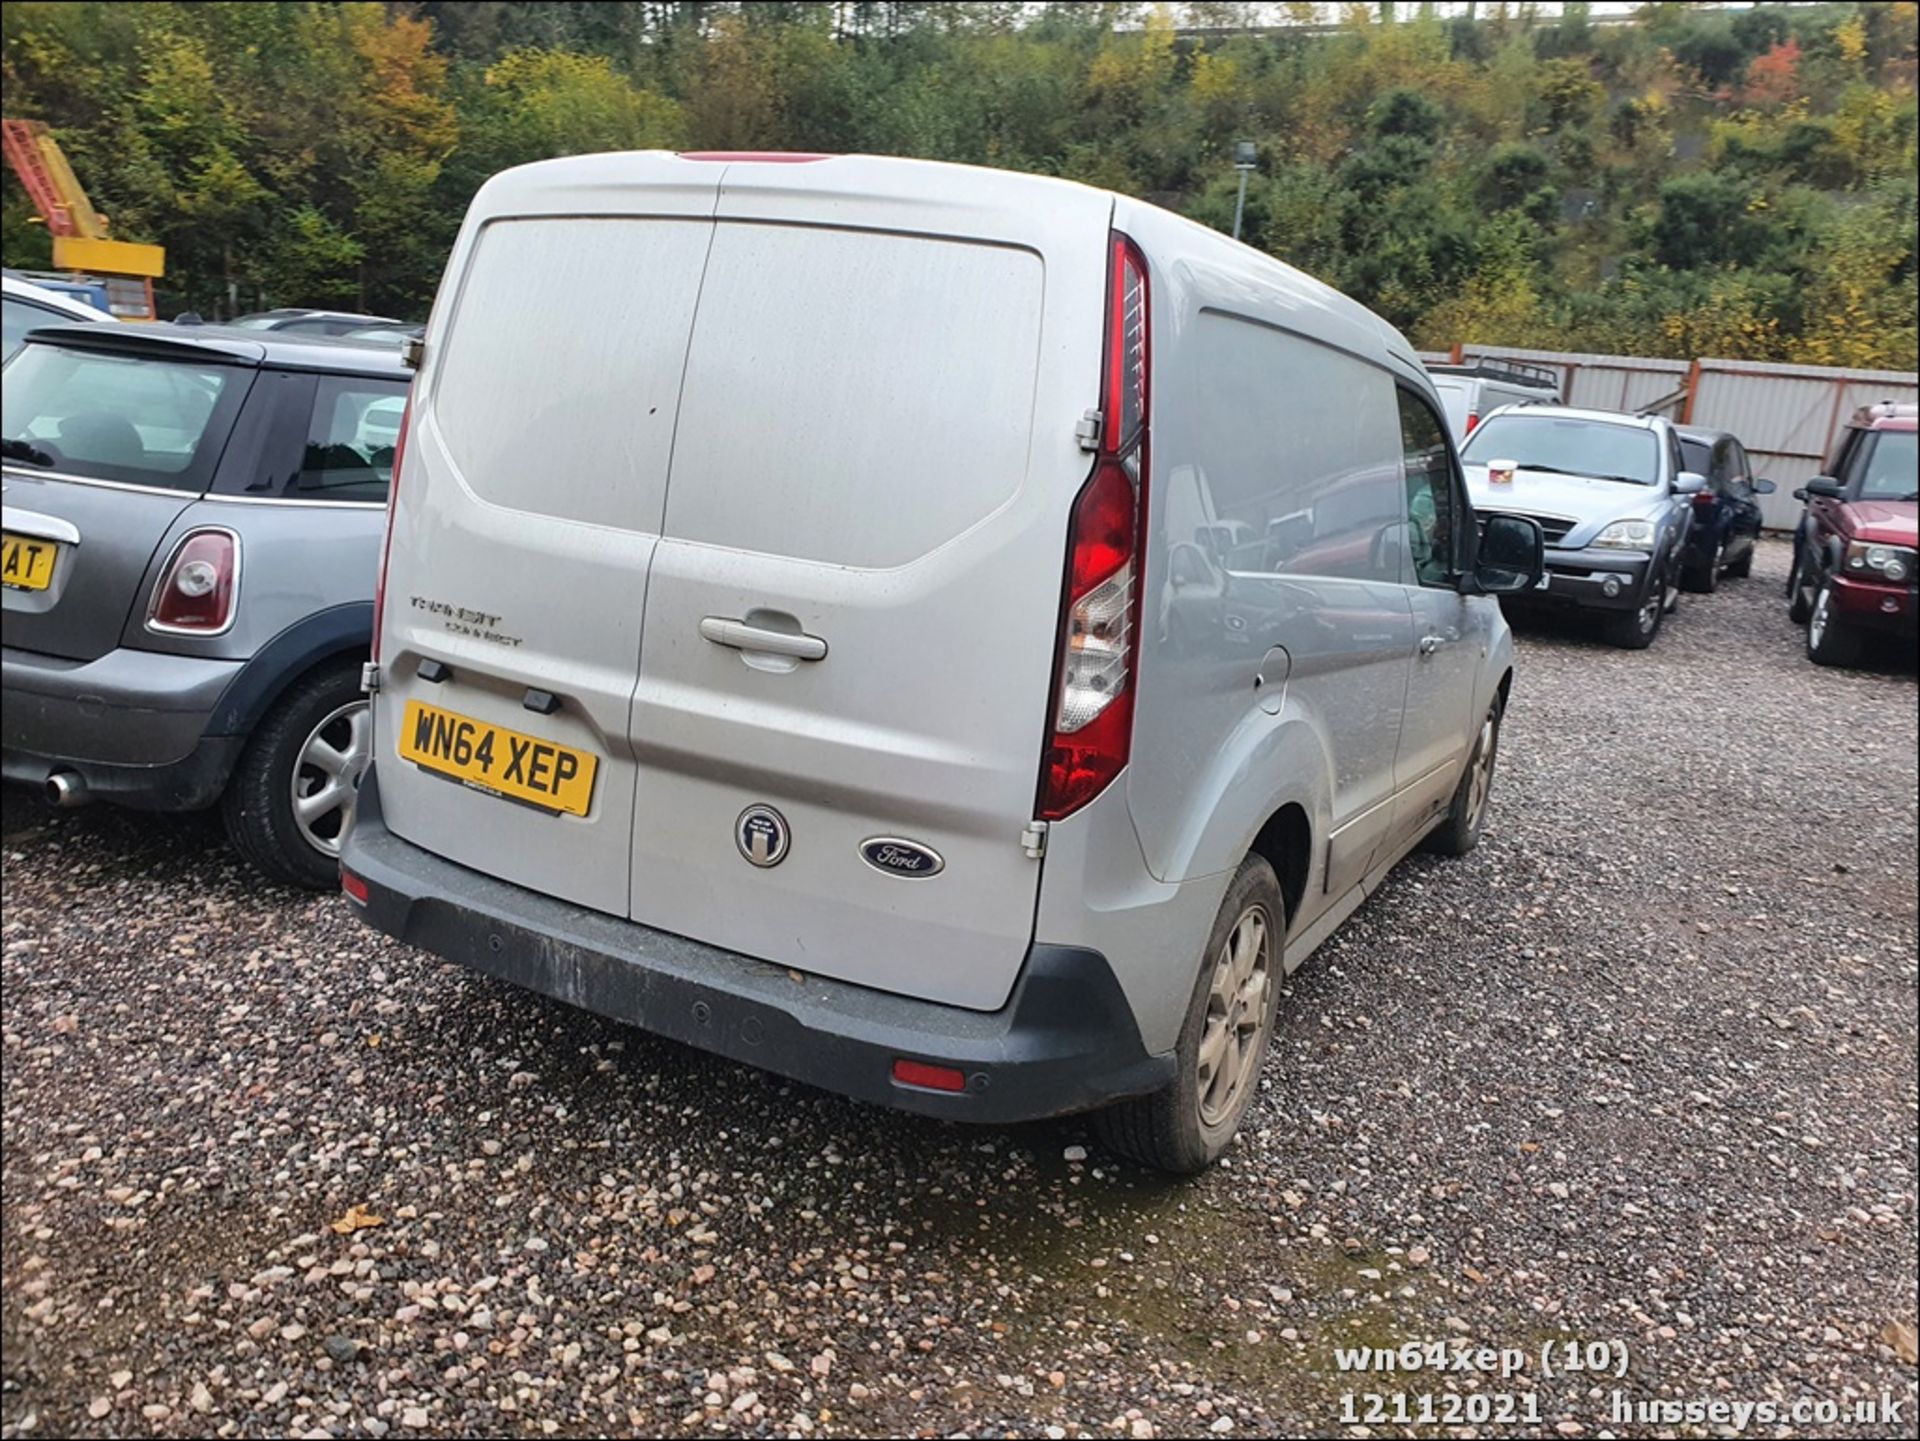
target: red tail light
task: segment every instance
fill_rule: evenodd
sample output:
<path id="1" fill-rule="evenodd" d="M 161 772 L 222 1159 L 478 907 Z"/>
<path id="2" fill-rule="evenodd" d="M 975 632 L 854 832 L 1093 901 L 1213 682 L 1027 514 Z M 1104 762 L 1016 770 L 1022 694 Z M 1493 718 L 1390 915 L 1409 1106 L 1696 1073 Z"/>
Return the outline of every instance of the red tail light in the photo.
<path id="1" fill-rule="evenodd" d="M 1470 435 L 1478 425 L 1480 418 L 1477 413 L 1469 413 L 1466 418 L 1464 434 Z"/>
<path id="2" fill-rule="evenodd" d="M 195 530 L 182 539 L 162 572 L 149 603 L 147 624 L 150 629 L 171 633 L 212 635 L 224 632 L 232 622 L 238 586 L 240 558 L 238 537 L 224 528 Z"/>
<path id="3" fill-rule="evenodd" d="M 402 464 L 410 423 L 411 393 L 404 405 L 391 468 L 381 559 L 377 575 L 373 609 L 373 628 L 370 657 L 377 664 L 380 659 L 384 601 L 394 520 L 401 477 Z"/>
<path id="4" fill-rule="evenodd" d="M 760 163 L 803 163 L 833 158 L 831 153 L 802 152 L 721 151 L 699 151 L 695 152 L 677 152 L 680 158 L 697 161 L 732 163 L 737 162 Z"/>
<path id="5" fill-rule="evenodd" d="M 1104 423 L 1101 453 L 1073 508 L 1058 663 L 1051 702 L 1050 733 L 1038 811 L 1042 819 L 1061 819 L 1093 800 L 1127 764 L 1130 748 L 1145 532 L 1149 346 L 1149 290 L 1145 259 L 1132 241 L 1116 233 L 1113 239 L 1103 386 Z"/>
<path id="6" fill-rule="evenodd" d="M 1713 508 L 1716 497 L 1711 491 L 1701 491 L 1695 493 L 1691 498 L 1693 507 L 1700 510 L 1709 510 Z"/>

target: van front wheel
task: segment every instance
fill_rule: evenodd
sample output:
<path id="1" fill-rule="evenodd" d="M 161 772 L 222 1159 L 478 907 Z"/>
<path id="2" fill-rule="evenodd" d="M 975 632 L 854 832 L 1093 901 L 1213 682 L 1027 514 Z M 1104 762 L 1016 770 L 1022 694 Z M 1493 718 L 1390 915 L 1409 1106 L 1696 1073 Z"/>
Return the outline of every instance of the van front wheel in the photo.
<path id="1" fill-rule="evenodd" d="M 1176 1048 L 1176 1079 L 1162 1091 L 1118 1103 L 1094 1115 L 1097 1132 L 1107 1148 L 1140 1164 L 1175 1174 L 1196 1174 L 1217 1159 L 1229 1146 L 1253 1097 L 1272 1034 L 1283 972 L 1284 906 L 1274 870 L 1264 858 L 1252 854 L 1243 861 L 1223 901 L 1210 934 Z"/>
<path id="2" fill-rule="evenodd" d="M 1494 776 L 1503 710 L 1503 701 L 1497 695 L 1486 714 L 1444 820 L 1427 836 L 1424 846 L 1429 852 L 1445 856 L 1463 856 L 1477 845 L 1484 827 Z"/>

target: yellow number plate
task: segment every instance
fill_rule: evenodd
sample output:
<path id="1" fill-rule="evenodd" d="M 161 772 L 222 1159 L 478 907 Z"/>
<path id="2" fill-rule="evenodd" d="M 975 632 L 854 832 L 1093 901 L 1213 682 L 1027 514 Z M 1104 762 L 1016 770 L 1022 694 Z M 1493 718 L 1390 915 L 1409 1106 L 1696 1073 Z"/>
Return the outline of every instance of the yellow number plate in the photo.
<path id="1" fill-rule="evenodd" d="M 472 788 L 556 813 L 587 814 L 598 757 L 549 741 L 476 720 L 414 700 L 407 704 L 397 748 L 400 756 L 428 770 L 455 779 Z"/>
<path id="2" fill-rule="evenodd" d="M 0 536 L 0 582 L 8 587 L 32 591 L 46 590 L 51 583 L 58 552 L 57 543 L 46 539 L 7 532 Z"/>

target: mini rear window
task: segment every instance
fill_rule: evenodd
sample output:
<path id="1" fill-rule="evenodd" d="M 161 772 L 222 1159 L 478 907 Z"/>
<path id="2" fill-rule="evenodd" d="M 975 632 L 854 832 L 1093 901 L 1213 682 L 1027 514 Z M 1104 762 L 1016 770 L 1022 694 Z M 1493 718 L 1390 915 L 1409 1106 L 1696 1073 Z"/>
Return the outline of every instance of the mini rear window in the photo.
<path id="1" fill-rule="evenodd" d="M 198 493 L 206 488 L 252 371 L 224 365 L 28 344 L 7 365 L 0 415 L 6 462 L 27 469 Z"/>

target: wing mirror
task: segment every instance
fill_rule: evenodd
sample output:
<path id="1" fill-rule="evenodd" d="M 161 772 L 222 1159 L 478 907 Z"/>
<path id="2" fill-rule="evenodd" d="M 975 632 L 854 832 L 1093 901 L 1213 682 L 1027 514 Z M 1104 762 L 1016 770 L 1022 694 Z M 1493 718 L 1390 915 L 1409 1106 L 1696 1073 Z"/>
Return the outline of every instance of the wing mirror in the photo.
<path id="1" fill-rule="evenodd" d="M 1775 493 L 1777 488 L 1774 482 L 1769 479 L 1757 478 L 1752 481 L 1752 491 L 1758 495 L 1770 495 Z"/>
<path id="2" fill-rule="evenodd" d="M 1494 515 L 1487 518 L 1480 538 L 1473 570 L 1461 579 L 1460 589 L 1464 594 L 1505 595 L 1522 593 L 1536 586 L 1544 572 L 1544 535 L 1538 523 L 1523 516 Z"/>
<path id="3" fill-rule="evenodd" d="M 1833 477 L 1819 476 L 1809 481 L 1803 489 L 1795 492 L 1795 497 L 1804 500 L 1811 498 L 1842 499 L 1844 495 L 1844 487 Z"/>
<path id="4" fill-rule="evenodd" d="M 1676 476 L 1673 486 L 1673 493 L 1677 496 L 1690 496 L 1702 493 L 1707 489 L 1708 483 L 1707 478 L 1698 472 L 1683 471 Z"/>

